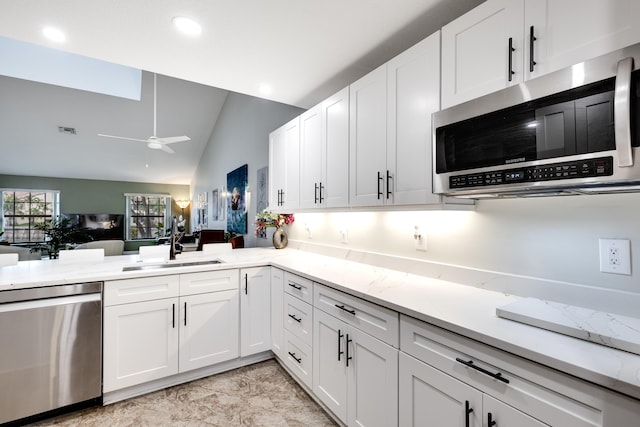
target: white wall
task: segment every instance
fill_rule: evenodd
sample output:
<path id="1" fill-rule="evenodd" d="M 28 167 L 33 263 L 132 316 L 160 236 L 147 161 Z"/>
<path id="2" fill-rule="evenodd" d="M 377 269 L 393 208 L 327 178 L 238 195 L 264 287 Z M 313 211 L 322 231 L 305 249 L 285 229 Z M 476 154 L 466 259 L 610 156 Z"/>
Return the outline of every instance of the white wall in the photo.
<path id="1" fill-rule="evenodd" d="M 216 188 L 226 187 L 227 174 L 244 164 L 248 164 L 248 184 L 253 194 L 257 186 L 257 171 L 268 165 L 268 135 L 272 131 L 304 111 L 296 107 L 235 93 L 229 93 L 212 134 L 203 153 L 191 186 L 192 213 L 191 224 L 196 224 L 195 218 L 197 195 L 208 191 L 209 205 L 211 205 L 211 191 Z M 256 213 L 255 203 L 249 200 L 248 213 L 248 232 L 245 236 L 245 246 L 256 246 L 253 223 Z M 208 229 L 226 229 L 226 221 L 212 221 L 211 206 L 209 210 Z"/>
<path id="2" fill-rule="evenodd" d="M 640 293 L 640 194 L 623 194 L 478 201 L 475 212 L 454 211 L 364 212 L 296 213 L 296 222 L 287 228 L 290 239 L 400 256 L 514 274 Z M 599 238 L 626 238 L 631 240 L 632 277 L 599 272 Z M 416 224 L 427 234 L 427 253 L 414 250 L 413 232 Z M 342 243 L 341 228 L 348 228 L 348 243 Z M 305 224 L 311 231 L 310 239 Z"/>

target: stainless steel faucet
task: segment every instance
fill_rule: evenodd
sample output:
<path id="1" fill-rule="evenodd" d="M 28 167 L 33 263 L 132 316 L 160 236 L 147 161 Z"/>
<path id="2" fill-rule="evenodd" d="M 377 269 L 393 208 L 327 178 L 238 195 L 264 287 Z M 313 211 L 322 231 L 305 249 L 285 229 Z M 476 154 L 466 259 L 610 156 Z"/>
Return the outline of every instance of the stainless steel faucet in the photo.
<path id="1" fill-rule="evenodd" d="M 174 217 L 173 215 L 171 224 L 170 241 L 170 260 L 175 260 L 176 258 L 176 239 L 177 219 L 175 215 Z"/>

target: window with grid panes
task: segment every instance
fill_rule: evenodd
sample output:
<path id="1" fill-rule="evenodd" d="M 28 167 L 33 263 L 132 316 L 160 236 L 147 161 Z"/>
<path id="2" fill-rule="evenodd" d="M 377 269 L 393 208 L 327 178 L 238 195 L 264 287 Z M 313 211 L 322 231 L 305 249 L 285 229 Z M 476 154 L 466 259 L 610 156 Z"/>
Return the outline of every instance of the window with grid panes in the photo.
<path id="1" fill-rule="evenodd" d="M 128 240 L 144 239 L 150 239 L 164 236 L 169 223 L 171 200 L 170 196 L 165 195 L 129 194 L 125 194 L 127 207 L 126 220 L 127 223 L 126 232 Z"/>
<path id="2" fill-rule="evenodd" d="M 10 190 L 2 190 L 2 203 L 0 215 L 0 228 L 4 233 L 1 237 L 11 243 L 34 243 L 43 242 L 45 237 L 42 231 L 35 229 L 35 225 L 47 222 L 59 215 L 59 201 L 60 191 Z"/>

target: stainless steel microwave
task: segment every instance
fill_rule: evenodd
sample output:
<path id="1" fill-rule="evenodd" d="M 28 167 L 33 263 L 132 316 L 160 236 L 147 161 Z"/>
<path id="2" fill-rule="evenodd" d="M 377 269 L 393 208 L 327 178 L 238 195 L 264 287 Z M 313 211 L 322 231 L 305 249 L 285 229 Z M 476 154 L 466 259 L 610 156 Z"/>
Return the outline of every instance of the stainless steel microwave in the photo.
<path id="1" fill-rule="evenodd" d="M 441 111 L 433 114 L 434 192 L 454 197 L 486 198 L 640 191 L 640 43 L 600 57 L 580 63 Z"/>

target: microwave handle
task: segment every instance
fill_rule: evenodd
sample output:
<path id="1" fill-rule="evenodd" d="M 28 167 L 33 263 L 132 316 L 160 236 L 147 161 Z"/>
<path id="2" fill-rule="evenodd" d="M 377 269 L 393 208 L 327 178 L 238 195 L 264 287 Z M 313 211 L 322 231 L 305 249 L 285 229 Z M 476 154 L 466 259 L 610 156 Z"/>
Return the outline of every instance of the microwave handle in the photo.
<path id="1" fill-rule="evenodd" d="M 618 61 L 615 87 L 614 110 L 615 136 L 615 141 L 619 167 L 628 167 L 633 166 L 633 161 L 631 145 L 630 114 L 631 73 L 633 69 L 633 57 L 628 57 Z"/>

